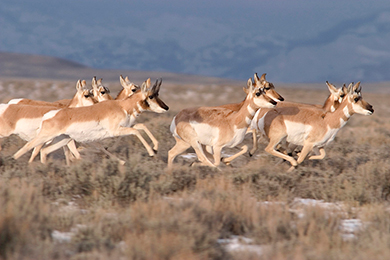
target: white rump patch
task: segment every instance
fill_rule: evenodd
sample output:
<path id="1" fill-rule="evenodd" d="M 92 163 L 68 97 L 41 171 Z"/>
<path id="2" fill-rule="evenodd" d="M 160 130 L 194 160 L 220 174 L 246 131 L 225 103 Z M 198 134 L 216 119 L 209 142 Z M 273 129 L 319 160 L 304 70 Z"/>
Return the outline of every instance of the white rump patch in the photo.
<path id="1" fill-rule="evenodd" d="M 21 100 L 22 102 L 23 98 L 18 98 L 20 99 L 13 99 L 8 102 L 8 104 L 18 104 Z"/>
<path id="2" fill-rule="evenodd" d="M 0 104 L 0 115 L 2 115 L 8 107 L 10 105 L 8 104 Z"/>
<path id="3" fill-rule="evenodd" d="M 177 137 L 177 138 L 181 139 L 179 135 L 177 133 L 176 129 L 176 125 L 175 120 L 176 116 L 175 116 L 172 121 L 170 126 L 170 130 L 173 136 Z"/>
<path id="4" fill-rule="evenodd" d="M 39 117 L 37 118 L 31 118 L 27 119 L 25 118 L 19 119 L 16 123 L 15 128 L 13 133 L 17 135 L 21 138 L 26 141 L 29 141 L 36 137 L 36 136 L 41 125 L 41 118 Z"/>

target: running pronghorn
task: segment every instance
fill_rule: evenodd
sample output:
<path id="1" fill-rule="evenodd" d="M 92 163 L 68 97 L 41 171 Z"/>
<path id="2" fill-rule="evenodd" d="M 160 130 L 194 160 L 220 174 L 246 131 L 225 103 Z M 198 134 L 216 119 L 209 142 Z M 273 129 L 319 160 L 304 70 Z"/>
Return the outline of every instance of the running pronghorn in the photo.
<path id="1" fill-rule="evenodd" d="M 303 103 L 289 102 L 288 101 L 282 102 L 278 102 L 275 108 L 283 108 L 292 107 L 290 108 L 299 107 L 304 107 L 322 110 L 324 113 L 329 112 L 333 112 L 339 106 L 343 99 L 347 91 L 345 86 L 338 88 L 326 81 L 326 84 L 330 93 L 323 105 L 315 105 Z M 269 109 L 261 109 L 256 112 L 249 131 L 252 131 L 253 139 L 253 147 L 249 154 L 251 157 L 255 153 L 258 148 L 258 143 L 256 127 L 258 119 L 264 116 L 265 113 L 269 111 Z M 295 147 L 290 144 L 288 148 L 292 153 Z M 283 148 L 287 149 L 287 147 L 285 147 Z"/>
<path id="2" fill-rule="evenodd" d="M 141 135 L 137 129 L 132 128 L 137 117 L 144 111 L 152 111 L 158 113 L 162 113 L 168 111 L 168 107 L 159 97 L 159 90 L 161 85 L 161 81 L 157 81 L 151 88 L 150 78 L 141 85 L 141 91 L 123 100 L 108 100 L 89 107 L 71 108 L 48 112 L 43 119 L 40 130 L 37 136 L 14 154 L 14 158 L 17 159 L 29 150 L 48 141 L 62 134 L 67 135 L 72 139 L 79 142 L 89 142 L 115 136 L 132 135 L 136 135 L 147 148 L 149 155 L 153 156 L 154 152 Z"/>
<path id="3" fill-rule="evenodd" d="M 55 139 L 51 142 L 49 146 L 42 148 L 43 144 L 35 148 L 32 153 L 29 160 L 30 164 L 38 154 L 40 151 L 41 158 L 41 162 L 44 163 L 46 162 L 46 158 L 49 153 L 53 152 L 62 147 L 56 143 L 64 143 L 63 147 L 65 155 L 66 160 L 66 164 L 69 165 L 72 160 L 80 157 L 80 155 L 75 144 L 74 140 L 69 139 L 65 136 L 60 137 Z M 97 102 L 101 102 L 107 100 L 111 100 L 113 99 L 108 88 L 102 85 L 102 79 L 97 80 L 95 76 L 92 79 L 92 88 L 89 93 L 95 98 Z M 20 103 L 32 105 L 36 104 L 58 106 L 58 109 L 63 108 L 63 104 L 68 104 L 72 101 L 66 99 L 54 102 L 50 102 L 38 101 L 26 99 L 22 99 Z M 107 155 L 117 159 L 116 157 L 101 147 L 97 147 L 102 151 L 107 154 Z M 85 81 L 82 81 L 82 87 L 85 87 L 86 83 Z M 67 107 L 79 107 L 75 105 L 71 105 Z"/>
<path id="4" fill-rule="evenodd" d="M 136 93 L 140 91 L 140 87 L 130 81 L 128 77 L 124 78 L 120 74 L 120 81 L 122 89 L 118 94 L 115 100 L 123 100 Z M 75 146 L 74 141 L 69 137 L 61 140 L 61 143 L 56 144 L 46 147 L 41 150 L 41 162 L 46 164 L 46 158 L 48 154 L 58 149 L 62 146 L 69 145 Z M 145 125 L 141 123 L 137 123 L 131 127 L 138 130 L 142 130 L 146 133 L 153 143 L 153 150 L 156 154 L 158 150 L 158 142 L 157 140 Z M 104 153 L 108 156 L 118 161 L 122 166 L 125 162 L 106 150 L 100 143 L 94 143 L 95 148 L 96 148 Z M 80 159 L 80 155 L 77 151 L 74 152 L 74 156 L 76 159 Z M 149 151 L 150 150 L 149 145 L 144 147 Z M 102 95 L 102 88 L 101 91 L 96 94 Z M 72 154 L 74 150 L 72 149 Z"/>
<path id="5" fill-rule="evenodd" d="M 273 155 L 282 158 L 290 162 L 292 166 L 288 171 L 292 170 L 305 159 L 308 154 L 315 148 L 319 149 L 321 155 L 312 156 L 308 159 L 321 159 L 325 157 L 325 152 L 324 147 L 333 140 L 338 131 L 344 126 L 352 115 L 356 113 L 364 115 L 371 115 L 374 111 L 373 107 L 362 98 L 361 92 L 360 81 L 354 85 L 351 83 L 347 89 L 346 94 L 341 103 L 334 112 L 329 112 L 325 113 L 321 110 L 314 110 L 307 107 L 291 107 L 270 109 L 260 118 L 254 122 L 259 132 L 269 139 L 269 144 L 264 150 Z M 284 139 L 288 142 L 299 146 L 303 146 L 302 150 L 297 160 L 276 150 L 277 145 Z"/>
<path id="6" fill-rule="evenodd" d="M 234 147 L 242 142 L 248 127 L 256 111 L 261 107 L 266 107 L 270 108 L 276 106 L 276 101 L 273 100 L 264 93 L 264 85 L 254 87 L 254 84 L 250 78 L 247 83 L 247 88 L 245 91 L 247 95 L 239 110 L 233 112 L 231 109 L 219 107 L 204 107 L 184 109 L 173 118 L 170 129 L 176 141 L 175 146 L 168 152 L 168 168 L 171 168 L 175 157 L 187 149 L 192 146 L 196 153 L 201 165 L 215 167 L 219 166 L 221 159 L 221 150 L 225 147 Z M 214 163 L 208 159 L 202 146 L 210 146 L 213 151 L 213 155 Z M 228 158 L 224 158 L 224 162 L 229 162 L 247 151 L 247 147 L 243 146 L 240 152 Z"/>
<path id="7" fill-rule="evenodd" d="M 14 104 L 0 104 L 0 138 L 3 138 L 15 134 L 24 140 L 29 141 L 35 137 L 41 123 L 44 114 L 50 111 L 59 109 L 57 105 L 50 106 L 46 104 L 45 106 L 38 106 Z M 85 81 L 81 81 L 79 80 L 76 85 L 77 92 L 73 98 L 67 104 L 72 107 L 87 106 L 95 104 L 97 101 L 93 97 L 88 90 L 84 88 L 86 84 Z"/>

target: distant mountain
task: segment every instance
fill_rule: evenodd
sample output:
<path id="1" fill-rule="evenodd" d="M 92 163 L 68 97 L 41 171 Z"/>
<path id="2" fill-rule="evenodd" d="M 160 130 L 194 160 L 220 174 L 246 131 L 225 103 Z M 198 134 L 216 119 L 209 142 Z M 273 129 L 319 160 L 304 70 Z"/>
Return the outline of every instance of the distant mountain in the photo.
<path id="1" fill-rule="evenodd" d="M 269 78 L 276 82 L 322 82 L 326 80 L 334 82 L 366 81 L 390 81 L 390 11 L 385 9 L 378 12 L 361 15 L 331 24 L 328 29 L 309 33 L 304 37 L 295 38 L 271 31 L 261 32 L 242 30 L 238 32 L 220 23 L 200 18 L 162 15 L 155 17 L 151 16 L 140 22 L 141 13 L 139 17 L 129 16 L 128 24 L 120 23 L 111 17 L 112 23 L 104 23 L 104 18 L 95 23 L 88 21 L 87 17 L 77 17 L 70 12 L 59 17 L 50 16 L 41 12 L 42 8 L 51 8 L 43 1 L 34 9 L 31 3 L 27 12 L 21 6 L 0 5 L 0 28 L 1 40 L 0 51 L 20 53 L 32 53 L 65 58 L 71 67 L 78 66 L 69 61 L 75 61 L 93 68 L 172 72 L 246 80 L 255 72 L 268 74 Z M 11 75 L 21 68 L 13 68 L 8 65 L 0 64 L 0 69 L 5 69 Z M 42 75 L 51 76 L 40 69 L 40 64 L 26 73 L 32 77 L 37 69 Z M 156 24 L 163 25 L 159 31 L 154 30 Z M 49 60 L 50 64 L 55 67 L 55 60 Z M 197 24 L 200 28 L 191 28 L 192 24 Z M 198 34 L 186 33 L 190 30 Z"/>
<path id="2" fill-rule="evenodd" d="M 155 80 L 158 78 L 162 78 L 165 84 L 187 85 L 196 84 L 194 85 L 205 84 L 209 85 L 214 84 L 230 85 L 245 84 L 244 82 L 221 78 L 186 74 L 152 71 L 122 70 L 109 70 L 93 68 L 71 61 L 65 59 L 47 56 L 0 52 L 0 77 L 17 78 L 55 79 L 60 80 L 64 80 L 91 79 L 94 75 L 99 78 L 103 78 L 105 82 L 110 81 L 119 81 L 119 75 L 129 76 L 130 80 L 139 84 L 148 78 Z"/>

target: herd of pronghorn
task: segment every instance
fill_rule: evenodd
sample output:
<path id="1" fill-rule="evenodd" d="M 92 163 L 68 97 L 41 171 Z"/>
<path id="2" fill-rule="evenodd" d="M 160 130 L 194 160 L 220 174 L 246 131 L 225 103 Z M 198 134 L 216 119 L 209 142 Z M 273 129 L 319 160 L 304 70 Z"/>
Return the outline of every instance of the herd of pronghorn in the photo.
<path id="1" fill-rule="evenodd" d="M 267 81 L 264 74 L 259 78 L 257 74 L 249 79 L 244 90 L 246 97 L 242 102 L 214 107 L 200 107 L 183 109 L 173 118 L 170 128 L 176 143 L 168 152 L 168 169 L 172 169 L 174 158 L 192 146 L 199 160 L 191 165 L 218 167 L 220 163 L 229 164 L 235 159 L 248 151 L 247 145 L 243 145 L 238 153 L 221 159 L 221 152 L 224 147 L 235 147 L 242 143 L 247 132 L 253 134 L 253 148 L 248 154 L 253 155 L 257 148 L 257 134 L 270 141 L 264 151 L 290 162 L 292 170 L 305 159 L 323 159 L 325 155 L 325 146 L 333 140 L 338 132 L 353 114 L 371 115 L 374 111 L 372 106 L 362 99 L 360 82 L 337 88 L 326 81 L 330 93 L 323 106 L 289 102 L 276 92 L 273 84 Z M 53 102 L 38 101 L 29 99 L 13 99 L 6 104 L 0 104 L 0 138 L 15 134 L 28 142 L 12 156 L 17 159 L 33 148 L 29 163 L 40 153 L 41 162 L 45 163 L 48 154 L 62 147 L 68 164 L 73 160 L 81 158 L 75 142 L 87 143 L 117 136 L 136 135 L 145 147 L 150 156 L 154 156 L 158 149 L 158 142 L 144 124 L 135 123 L 137 117 L 144 111 L 152 111 L 158 113 L 166 112 L 170 108 L 159 98 L 159 92 L 162 81 L 158 79 L 153 86 L 149 77 L 140 87 L 120 75 L 120 82 L 123 88 L 114 100 L 110 95 L 108 88 L 102 85 L 102 80 L 92 79 L 92 89 L 87 89 L 85 80 L 79 80 L 76 85 L 77 92 L 72 99 Z M 140 129 L 144 131 L 152 141 L 153 149 L 140 133 Z M 291 154 L 297 147 L 302 147 L 296 160 Z M 98 146 L 102 151 L 124 163 L 102 147 Z"/>

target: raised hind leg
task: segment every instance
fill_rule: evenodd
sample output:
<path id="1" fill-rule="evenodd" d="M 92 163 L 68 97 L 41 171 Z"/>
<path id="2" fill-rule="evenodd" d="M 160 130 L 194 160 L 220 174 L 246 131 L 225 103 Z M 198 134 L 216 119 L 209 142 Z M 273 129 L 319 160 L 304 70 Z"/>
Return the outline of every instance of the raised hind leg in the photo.
<path id="1" fill-rule="evenodd" d="M 191 147 L 191 145 L 181 139 L 174 137 L 176 141 L 176 143 L 174 147 L 169 150 L 168 155 L 168 163 L 167 167 L 170 168 L 172 168 L 173 162 L 176 156 L 182 153 L 186 150 Z"/>
<path id="2" fill-rule="evenodd" d="M 319 149 L 320 154 L 318 155 L 313 155 L 308 158 L 310 160 L 321 160 L 326 156 L 326 152 L 324 148 L 322 147 L 320 148 Z"/>

